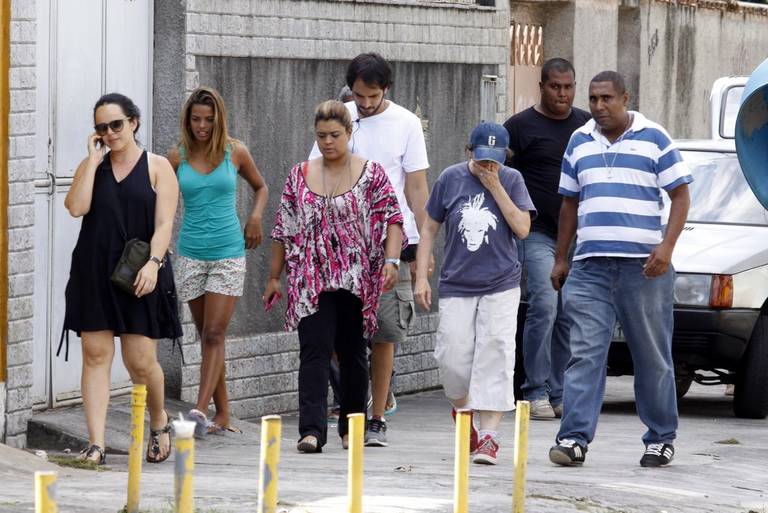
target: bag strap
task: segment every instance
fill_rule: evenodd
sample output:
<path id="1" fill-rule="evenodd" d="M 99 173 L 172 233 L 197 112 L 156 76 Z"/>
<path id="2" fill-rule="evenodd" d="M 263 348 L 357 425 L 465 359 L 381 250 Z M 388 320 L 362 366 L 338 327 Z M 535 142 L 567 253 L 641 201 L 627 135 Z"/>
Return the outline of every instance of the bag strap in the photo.
<path id="1" fill-rule="evenodd" d="M 183 345 L 182 347 L 181 337 L 174 337 L 172 340 L 172 354 L 174 353 L 175 349 L 175 347 L 178 347 L 180 353 L 182 365 L 185 366 L 186 364 L 184 356 Z"/>
<path id="2" fill-rule="evenodd" d="M 65 350 L 65 362 L 68 361 L 69 345 L 69 330 L 65 327 L 63 327 L 58 347 L 56 354 L 56 357 L 59 357 L 63 344 L 66 343 Z"/>

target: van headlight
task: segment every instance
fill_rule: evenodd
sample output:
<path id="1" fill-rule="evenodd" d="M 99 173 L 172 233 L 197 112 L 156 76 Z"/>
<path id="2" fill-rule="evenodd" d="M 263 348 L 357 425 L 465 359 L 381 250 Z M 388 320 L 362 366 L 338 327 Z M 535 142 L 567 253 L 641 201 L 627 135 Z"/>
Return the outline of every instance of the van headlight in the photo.
<path id="1" fill-rule="evenodd" d="M 709 306 L 712 277 L 711 275 L 689 274 L 677 274 L 674 286 L 674 298 L 675 304 L 690 306 Z"/>
<path id="2" fill-rule="evenodd" d="M 676 305 L 721 308 L 731 308 L 733 303 L 733 283 L 732 276 L 728 275 L 686 274 L 677 274 L 674 287 L 674 299 Z"/>

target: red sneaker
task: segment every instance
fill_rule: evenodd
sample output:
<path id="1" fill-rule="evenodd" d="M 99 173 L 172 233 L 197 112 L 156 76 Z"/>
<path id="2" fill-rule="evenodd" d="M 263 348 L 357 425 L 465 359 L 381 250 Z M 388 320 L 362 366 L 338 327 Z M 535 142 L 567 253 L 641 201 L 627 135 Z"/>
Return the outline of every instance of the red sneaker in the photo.
<path id="1" fill-rule="evenodd" d="M 473 418 L 473 411 L 470 414 L 470 441 L 469 446 L 470 454 L 474 453 L 478 447 L 478 433 L 474 425 Z M 451 414 L 452 418 L 455 424 L 456 416 L 456 409 L 452 407 Z"/>
<path id="2" fill-rule="evenodd" d="M 473 462 L 477 464 L 484 464 L 495 465 L 497 462 L 497 454 L 499 449 L 499 445 L 496 440 L 489 435 L 485 435 L 479 442 L 478 447 L 473 456 Z"/>

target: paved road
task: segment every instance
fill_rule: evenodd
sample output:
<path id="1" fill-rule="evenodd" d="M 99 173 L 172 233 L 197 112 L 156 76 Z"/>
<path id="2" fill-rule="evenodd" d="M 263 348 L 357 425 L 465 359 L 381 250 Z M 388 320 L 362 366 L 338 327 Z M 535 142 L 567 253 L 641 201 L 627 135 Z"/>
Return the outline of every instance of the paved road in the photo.
<path id="1" fill-rule="evenodd" d="M 680 405 L 681 422 L 675 462 L 665 469 L 645 469 L 637 465 L 643 449 L 640 439 L 644 429 L 635 415 L 630 378 L 609 378 L 606 403 L 595 440 L 583 468 L 559 468 L 548 462 L 547 451 L 557 430 L 557 422 L 531 422 L 527 513 L 578 512 L 613 513 L 685 512 L 696 513 L 768 513 L 768 421 L 735 419 L 730 412 L 730 399 L 723 396 L 723 387 L 694 386 Z M 399 411 L 390 419 L 390 448 L 367 448 L 365 455 L 365 512 L 374 513 L 452 512 L 453 433 L 447 405 L 439 391 L 399 398 Z M 258 427 L 244 422 L 246 433 L 212 437 L 198 444 L 195 489 L 199 511 L 214 513 L 256 511 L 258 472 Z M 346 452 L 342 450 L 337 437 L 333 437 L 323 454 L 302 455 L 295 452 L 296 417 L 285 417 L 279 480 L 282 513 L 337 513 L 346 510 Z M 115 512 L 124 504 L 127 462 L 126 456 L 110 455 L 108 472 L 93 472 L 61 468 L 58 489 L 61 512 Z M 471 470 L 470 512 L 511 512 L 513 416 L 503 422 L 501 464 L 495 467 L 473 466 Z M 51 465 L 29 455 L 5 449 L 0 454 L 0 513 L 32 512 L 32 472 L 35 467 Z M 173 463 L 144 467 L 142 507 L 153 513 L 170 512 Z"/>

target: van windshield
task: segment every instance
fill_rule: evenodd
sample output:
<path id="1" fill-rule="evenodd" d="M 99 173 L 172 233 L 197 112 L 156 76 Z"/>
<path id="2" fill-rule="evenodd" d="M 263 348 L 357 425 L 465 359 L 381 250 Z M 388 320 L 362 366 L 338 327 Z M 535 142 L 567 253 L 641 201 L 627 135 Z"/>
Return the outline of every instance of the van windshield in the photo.
<path id="1" fill-rule="evenodd" d="M 743 176 L 736 154 L 695 151 L 681 151 L 682 155 L 689 167 L 694 180 L 689 186 L 691 201 L 688 217 L 688 222 L 697 222 L 762 225 L 768 225 L 768 213 L 757 200 Z"/>

